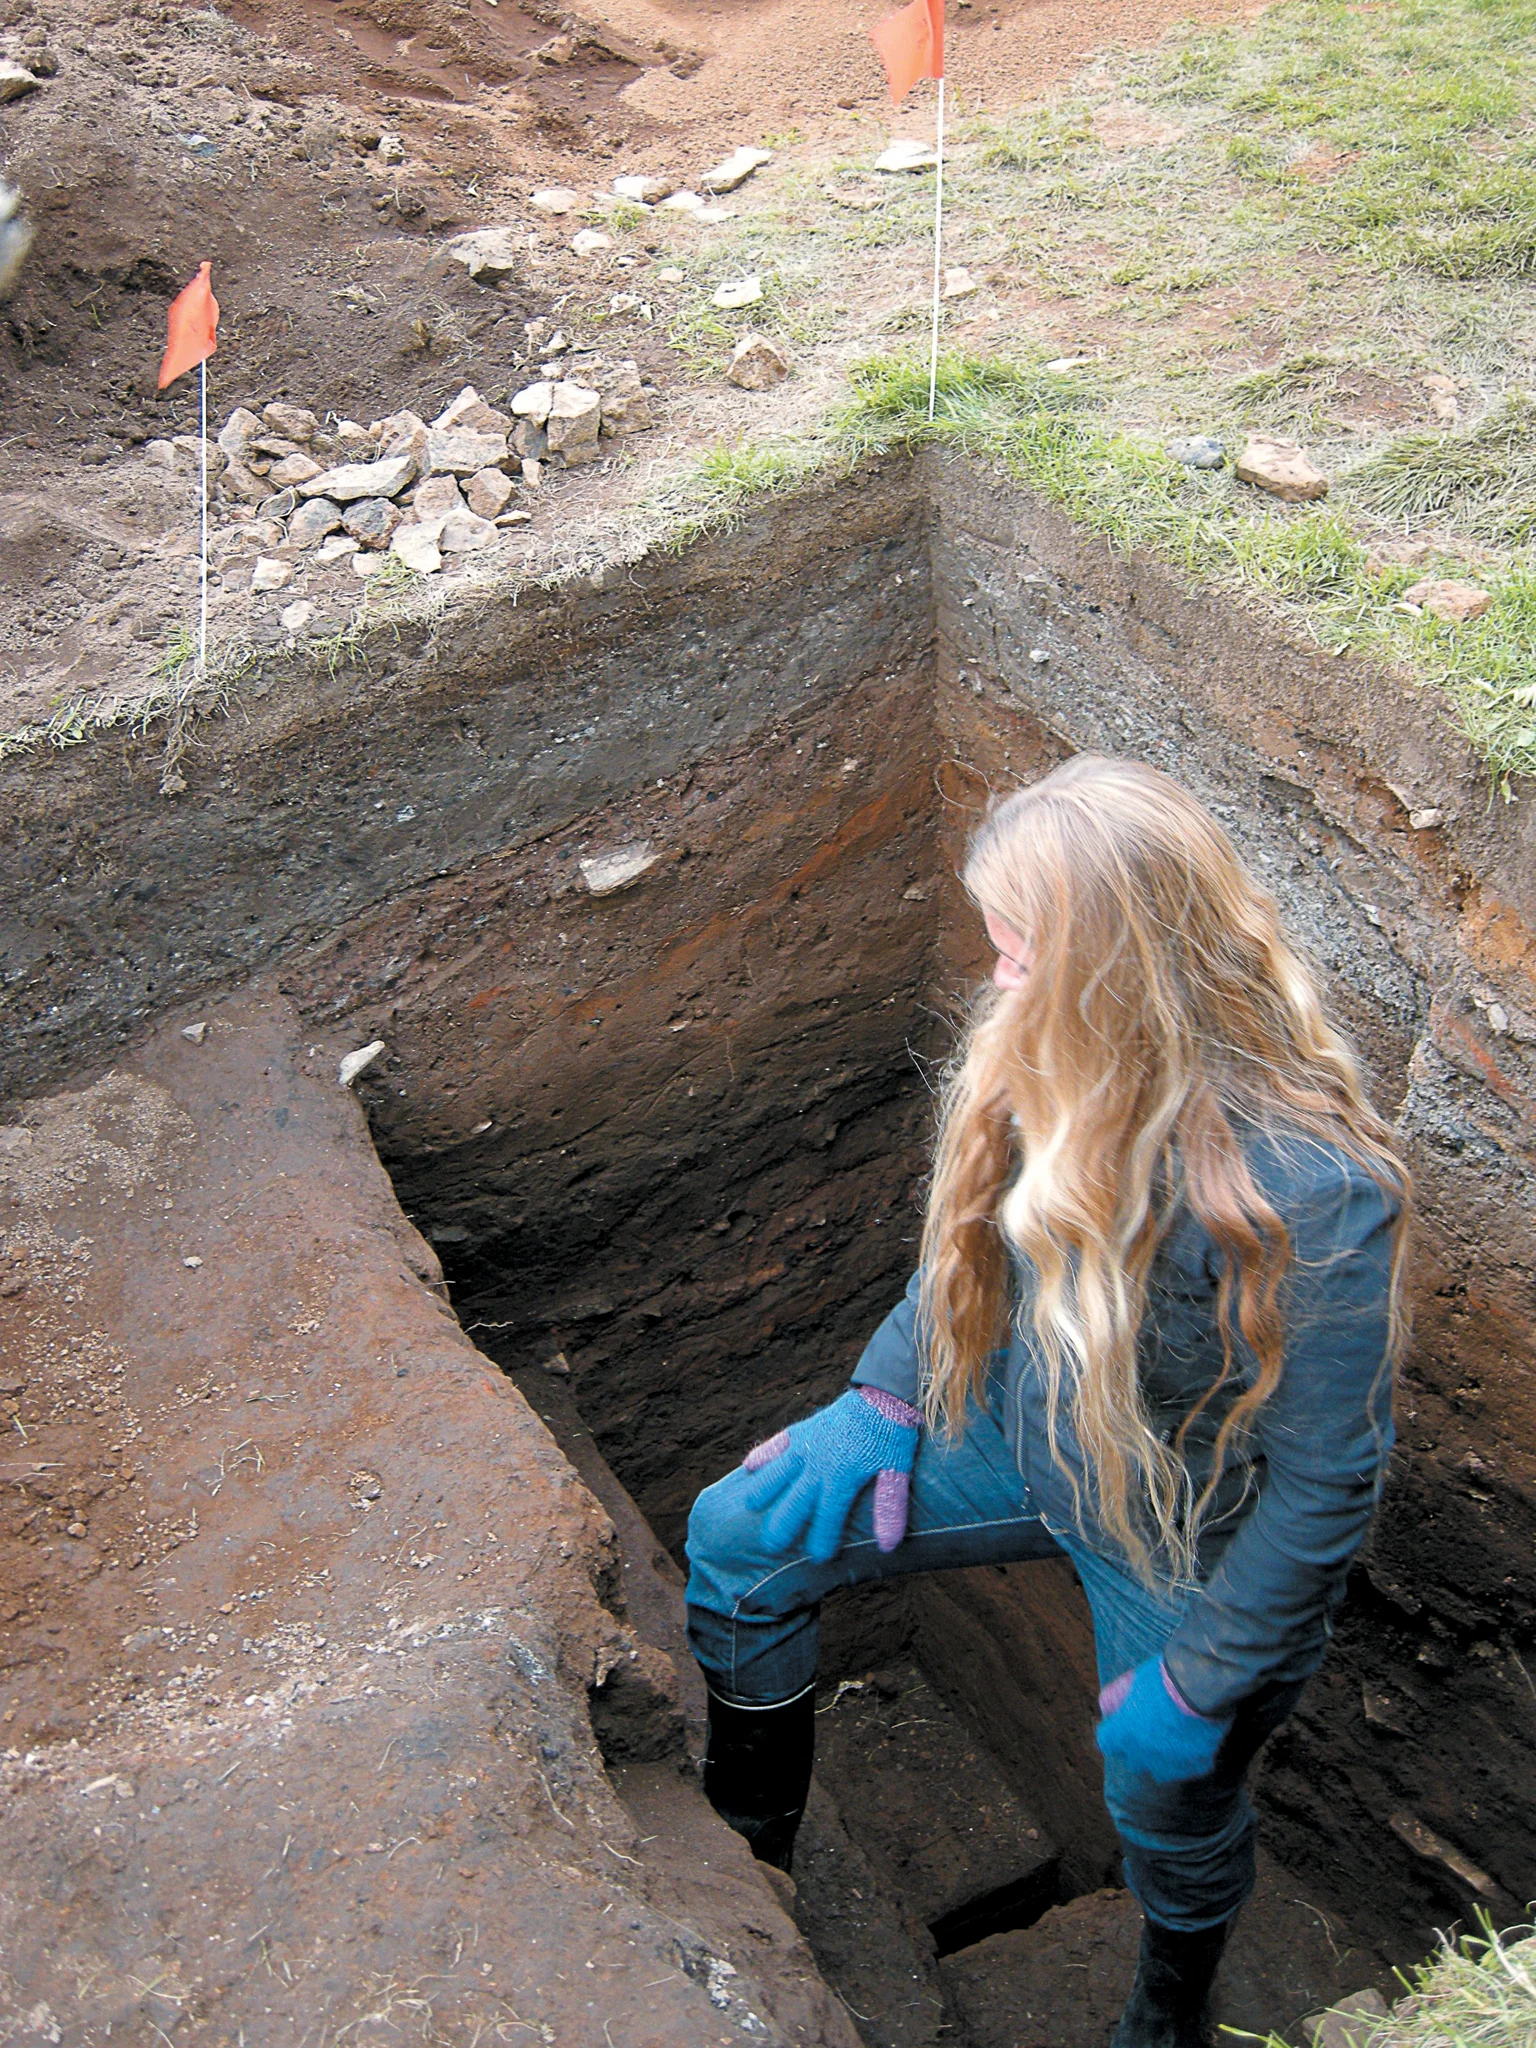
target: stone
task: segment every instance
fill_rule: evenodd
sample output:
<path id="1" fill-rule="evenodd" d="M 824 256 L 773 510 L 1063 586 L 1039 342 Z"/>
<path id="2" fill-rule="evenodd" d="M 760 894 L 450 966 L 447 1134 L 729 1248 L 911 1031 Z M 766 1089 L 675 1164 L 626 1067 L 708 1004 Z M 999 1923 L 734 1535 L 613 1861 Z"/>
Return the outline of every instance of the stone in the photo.
<path id="1" fill-rule="evenodd" d="M 583 881 L 592 896 L 605 896 L 620 892 L 639 882 L 661 860 L 648 840 L 630 843 L 607 854 L 580 860 L 578 864 Z"/>
<path id="2" fill-rule="evenodd" d="M 674 193 L 661 203 L 662 210 L 678 212 L 694 216 L 702 214 L 707 208 L 708 201 L 690 189 L 684 188 Z"/>
<path id="3" fill-rule="evenodd" d="M 945 300 L 955 299 L 973 294 L 980 289 L 979 283 L 967 268 L 959 266 L 945 270 L 941 295 Z"/>
<path id="4" fill-rule="evenodd" d="M 283 528 L 279 522 L 259 519 L 243 525 L 238 529 L 241 541 L 248 547 L 253 547 L 259 551 L 277 548 L 282 543 L 284 536 Z"/>
<path id="5" fill-rule="evenodd" d="M 542 484 L 542 462 L 540 458 L 524 456 L 519 464 L 525 488 L 537 490 Z"/>
<path id="6" fill-rule="evenodd" d="M 578 46 L 574 37 L 570 33 L 560 32 L 532 52 L 535 61 L 551 66 L 563 66 L 570 63 L 574 57 Z"/>
<path id="7" fill-rule="evenodd" d="M 408 568 L 421 575 L 434 573 L 442 569 L 442 555 L 437 544 L 437 529 L 435 521 L 431 525 L 416 523 L 399 527 L 391 539 L 390 552 Z"/>
<path id="8" fill-rule="evenodd" d="M 1234 469 L 1238 480 L 1264 490 L 1286 502 L 1300 502 L 1320 499 L 1328 494 L 1329 479 L 1313 465 L 1300 447 L 1292 441 L 1264 435 L 1249 435 Z"/>
<path id="9" fill-rule="evenodd" d="M 462 266 L 472 281 L 488 286 L 494 286 L 521 275 L 524 262 L 523 239 L 515 229 L 499 227 L 472 231 L 454 237 L 445 244 L 443 253 L 449 260 Z"/>
<path id="10" fill-rule="evenodd" d="M 568 466 L 590 460 L 596 455 L 601 422 L 601 397 L 599 392 L 563 381 L 555 385 L 546 428 L 549 454 L 563 457 Z"/>
<path id="11" fill-rule="evenodd" d="M 1188 467 L 1204 470 L 1212 470 L 1222 467 L 1226 459 L 1225 444 L 1218 438 L 1206 434 L 1172 440 L 1166 444 L 1166 453 L 1174 460 Z"/>
<path id="12" fill-rule="evenodd" d="M 653 424 L 648 396 L 636 362 L 626 360 L 600 368 L 593 380 L 602 400 L 602 432 L 616 437 L 646 430 Z"/>
<path id="13" fill-rule="evenodd" d="M 258 593 L 274 592 L 286 587 L 293 580 L 294 568 L 290 562 L 270 557 L 259 557 L 253 567 L 250 586 L 252 591 Z"/>
<path id="14" fill-rule="evenodd" d="M 1435 830 L 1445 823 L 1446 814 L 1443 808 L 1436 806 L 1427 806 L 1410 810 L 1409 821 L 1411 829 L 1417 832 Z"/>
<path id="15" fill-rule="evenodd" d="M 737 189 L 758 169 L 772 160 L 772 151 L 741 145 L 699 181 L 704 191 L 713 194 L 723 194 Z"/>
<path id="16" fill-rule="evenodd" d="M 499 529 L 503 529 L 531 523 L 533 515 L 530 511 L 519 508 L 504 513 L 496 519 L 495 524 Z"/>
<path id="17" fill-rule="evenodd" d="M 386 459 L 408 454 L 418 458 L 418 468 L 426 443 L 428 429 L 424 421 L 413 412 L 403 410 L 388 416 L 378 423 L 377 445 L 380 457 Z"/>
<path id="18" fill-rule="evenodd" d="M 321 474 L 321 465 L 304 452 L 297 452 L 275 463 L 269 473 L 269 482 L 281 489 L 302 484 Z"/>
<path id="19" fill-rule="evenodd" d="M 1389 2015 L 1389 2009 L 1382 1995 L 1373 1988 L 1368 1988 L 1343 1999 L 1324 2013 L 1302 2020 L 1302 2030 L 1310 2048 L 1365 2048 L 1377 2030 L 1376 2023 Z"/>
<path id="20" fill-rule="evenodd" d="M 307 501 L 295 510 L 288 524 L 287 536 L 290 544 L 305 548 L 315 545 L 342 525 L 341 508 L 329 498 L 319 497 Z"/>
<path id="21" fill-rule="evenodd" d="M 469 511 L 483 520 L 494 520 L 505 510 L 513 491 L 511 480 L 500 469 L 486 468 L 472 476 L 465 487 L 465 496 Z"/>
<path id="22" fill-rule="evenodd" d="M 384 565 L 384 556 L 381 552 L 367 551 L 360 551 L 349 558 L 352 572 L 359 578 L 365 580 L 377 573 Z"/>
<path id="23" fill-rule="evenodd" d="M 573 189 L 560 187 L 542 189 L 531 194 L 529 203 L 537 210 L 556 216 L 568 214 L 580 205 L 580 195 Z"/>
<path id="24" fill-rule="evenodd" d="M 792 365 L 788 356 L 779 346 L 766 336 L 754 332 L 746 334 L 737 345 L 726 373 L 728 381 L 742 389 L 757 391 L 769 389 L 782 381 L 789 373 Z"/>
<path id="25" fill-rule="evenodd" d="M 763 296 L 760 275 L 750 274 L 742 278 L 725 283 L 716 289 L 712 295 L 712 305 L 724 310 L 734 310 L 759 302 Z"/>
<path id="26" fill-rule="evenodd" d="M 284 401 L 273 401 L 263 408 L 263 419 L 267 427 L 297 443 L 306 445 L 312 441 L 319 427 L 319 420 L 313 411 Z"/>
<path id="27" fill-rule="evenodd" d="M 505 433 L 488 433 L 462 427 L 443 431 L 429 429 L 425 454 L 425 467 L 435 474 L 471 475 L 480 469 L 497 465 L 507 459 L 508 451 Z"/>
<path id="28" fill-rule="evenodd" d="M 1421 378 L 1421 385 L 1430 395 L 1430 406 L 1436 417 L 1449 424 L 1455 422 L 1459 416 L 1458 389 L 1457 380 L 1442 373 L 1430 373 Z"/>
<path id="29" fill-rule="evenodd" d="M 411 503 L 420 520 L 445 517 L 451 513 L 465 509 L 465 503 L 456 477 L 447 474 L 430 476 L 419 482 L 412 496 Z"/>
<path id="30" fill-rule="evenodd" d="M 348 1086 L 373 1064 L 385 1050 L 385 1041 L 374 1040 L 344 1056 L 338 1064 L 338 1083 L 342 1086 Z"/>
<path id="31" fill-rule="evenodd" d="M 544 427 L 536 425 L 530 420 L 523 420 L 518 422 L 511 440 L 513 450 L 526 471 L 527 464 L 531 461 L 536 464 L 548 455 L 548 436 Z"/>
<path id="32" fill-rule="evenodd" d="M 323 542 L 313 559 L 318 566 L 328 566 L 338 560 L 356 554 L 359 550 L 359 543 L 351 535 L 337 534 Z"/>
<path id="33" fill-rule="evenodd" d="M 406 159 L 406 148 L 402 137 L 398 133 L 386 132 L 380 136 L 375 152 L 376 157 L 381 165 L 388 167 L 403 163 Z"/>
<path id="34" fill-rule="evenodd" d="M 326 497 L 343 504 L 370 497 L 394 498 L 413 480 L 417 472 L 417 457 L 408 453 L 371 462 L 345 464 L 326 471 L 299 487 L 303 498 Z"/>
<path id="35" fill-rule="evenodd" d="M 465 553 L 478 550 L 494 539 L 496 530 L 492 521 L 466 510 L 450 514 L 443 523 L 437 544 L 443 553 Z"/>
<path id="36" fill-rule="evenodd" d="M 597 253 L 612 246 L 612 237 L 596 229 L 586 228 L 577 232 L 570 242 L 570 249 L 579 256 L 585 256 Z"/>
<path id="37" fill-rule="evenodd" d="M 262 433 L 263 421 L 259 416 L 245 408 L 236 408 L 227 418 L 217 435 L 217 444 L 229 462 L 246 462 L 252 442 Z"/>
<path id="38" fill-rule="evenodd" d="M 680 183 L 679 179 L 662 176 L 640 174 L 616 177 L 612 183 L 612 192 L 619 198 L 648 207 L 657 205 L 677 191 Z"/>
<path id="39" fill-rule="evenodd" d="M 292 487 L 279 490 L 256 506 L 258 519 L 285 522 L 293 515 L 297 505 L 297 493 Z"/>
<path id="40" fill-rule="evenodd" d="M 490 433 L 507 433 L 512 425 L 511 418 L 488 404 L 473 386 L 465 386 L 454 401 L 431 423 L 434 429 L 443 430 L 459 427 Z"/>
<path id="41" fill-rule="evenodd" d="M 203 459 L 206 455 L 208 475 L 213 479 L 227 467 L 227 458 L 216 442 L 193 435 L 175 436 L 171 443 L 177 469 L 189 475 L 201 475 Z"/>
<path id="42" fill-rule="evenodd" d="M 349 506 L 343 518 L 344 528 L 366 548 L 381 549 L 387 545 L 402 516 L 400 510 L 387 499 L 381 497 L 358 500 Z"/>
<path id="43" fill-rule="evenodd" d="M 297 635 L 307 630 L 314 615 L 314 605 L 307 600 L 297 600 L 284 608 L 280 614 L 280 622 L 285 631 L 293 635 Z"/>
<path id="44" fill-rule="evenodd" d="M 195 1044 L 202 1044 L 207 1036 L 208 1024 L 204 1019 L 181 1028 L 181 1035 L 186 1039 Z"/>
<path id="45" fill-rule="evenodd" d="M 898 138 L 893 140 L 881 156 L 876 159 L 873 167 L 876 171 L 889 174 L 916 172 L 937 167 L 938 158 L 932 145 L 911 139 Z"/>
<path id="46" fill-rule="evenodd" d="M 1447 622 L 1466 623 L 1481 617 L 1492 607 L 1493 597 L 1490 592 L 1468 583 L 1449 579 L 1429 578 L 1417 583 L 1403 593 L 1402 603 L 1420 607 L 1435 617 Z"/>
<path id="47" fill-rule="evenodd" d="M 39 88 L 41 80 L 27 67 L 8 59 L 0 58 L 0 104 L 11 102 Z"/>
<path id="48" fill-rule="evenodd" d="M 351 461 L 364 461 L 373 459 L 379 453 L 379 437 L 355 421 L 343 420 L 337 424 L 333 438 L 338 450 Z"/>
<path id="49" fill-rule="evenodd" d="M 679 285 L 685 282 L 685 273 L 681 268 L 674 266 L 664 266 L 655 270 L 654 277 L 656 282 L 668 285 Z"/>
<path id="50" fill-rule="evenodd" d="M 512 412 L 521 419 L 525 419 L 540 427 L 547 421 L 553 397 L 554 383 L 547 380 L 534 383 L 517 392 L 511 400 Z"/>

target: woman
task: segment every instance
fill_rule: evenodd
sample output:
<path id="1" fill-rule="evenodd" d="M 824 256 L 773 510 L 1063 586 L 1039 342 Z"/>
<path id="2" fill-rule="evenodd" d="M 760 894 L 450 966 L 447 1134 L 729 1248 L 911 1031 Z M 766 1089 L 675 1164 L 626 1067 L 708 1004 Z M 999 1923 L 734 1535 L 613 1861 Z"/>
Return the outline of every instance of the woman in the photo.
<path id="1" fill-rule="evenodd" d="M 1392 1437 L 1389 1389 L 1404 1333 L 1400 1278 L 1410 1189 L 1405 1168 L 1275 911 L 1216 822 L 1169 778 L 1135 763 L 1082 755 L 993 809 L 974 838 L 963 877 L 998 959 L 945 1090 L 918 1275 L 864 1351 L 847 1394 L 767 1442 L 697 1501 L 690 1526 L 689 1634 L 711 1690 L 705 1791 L 759 1857 L 786 1869 L 810 1777 L 819 1598 L 830 1588 L 903 1572 L 1068 1555 L 1090 1599 L 1096 1635 L 1106 1799 L 1145 1920 L 1137 1977 L 1114 2048 L 1194 2048 L 1223 1941 L 1254 1880 L 1254 1819 L 1243 1789 L 1246 1769 L 1322 1660 L 1348 1568 L 1373 1514 Z"/>

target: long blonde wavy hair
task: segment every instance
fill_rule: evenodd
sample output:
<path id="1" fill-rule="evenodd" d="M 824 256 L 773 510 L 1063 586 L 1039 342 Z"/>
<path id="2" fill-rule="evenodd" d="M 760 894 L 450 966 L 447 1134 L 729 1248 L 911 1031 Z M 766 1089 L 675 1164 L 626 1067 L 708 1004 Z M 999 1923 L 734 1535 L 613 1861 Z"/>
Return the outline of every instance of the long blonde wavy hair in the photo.
<path id="1" fill-rule="evenodd" d="M 981 997 L 943 1090 L 935 1167 L 923 1234 L 920 1315 L 928 1361 L 925 1400 L 931 1425 L 958 1431 L 1012 1314 L 1011 1245 L 1033 1268 L 1025 1305 L 1048 1380 L 1051 1450 L 1060 1465 L 1059 1418 L 1068 1412 L 1092 1482 L 1098 1519 L 1144 1577 L 1191 1574 L 1199 1527 L 1230 1441 L 1240 1439 L 1282 1375 L 1288 1233 L 1249 1170 L 1236 1125 L 1291 1132 L 1334 1144 L 1359 1162 L 1400 1204 L 1392 1275 L 1392 1358 L 1406 1335 L 1400 1283 L 1410 1183 L 1390 1130 L 1367 1101 L 1352 1050 L 1326 1019 L 1313 975 L 1284 938 L 1275 901 L 1250 877 L 1225 831 L 1184 789 L 1152 767 L 1082 754 L 990 810 L 971 842 L 962 881 L 974 902 L 1026 940 L 1031 956 L 1025 987 Z M 1149 1266 L 1180 1203 L 1206 1227 L 1224 1259 L 1216 1301 L 1226 1364 L 1170 1445 L 1151 1426 L 1139 1385 L 1136 1342 L 1146 1311 Z M 1257 1367 L 1221 1423 L 1210 1481 L 1197 1496 L 1183 1453 L 1189 1427 L 1235 1370 L 1235 1330 Z"/>

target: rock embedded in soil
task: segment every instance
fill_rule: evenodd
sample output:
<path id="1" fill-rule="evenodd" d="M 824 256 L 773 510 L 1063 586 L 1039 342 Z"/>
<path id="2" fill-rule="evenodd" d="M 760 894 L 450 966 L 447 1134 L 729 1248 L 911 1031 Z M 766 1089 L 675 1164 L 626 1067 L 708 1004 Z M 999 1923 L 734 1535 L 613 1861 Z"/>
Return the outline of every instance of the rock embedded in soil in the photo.
<path id="1" fill-rule="evenodd" d="M 271 557 L 260 557 L 252 569 L 250 588 L 257 593 L 270 593 L 286 587 L 292 580 L 294 572 L 292 563 Z"/>
<path id="2" fill-rule="evenodd" d="M 504 511 L 512 495 L 513 486 L 503 471 L 496 468 L 486 468 L 473 475 L 465 486 L 464 495 L 470 512 L 485 520 L 493 520 Z"/>
<path id="3" fill-rule="evenodd" d="M 942 293 L 943 299 L 952 300 L 971 295 L 979 290 L 979 283 L 967 267 L 958 266 L 947 269 L 944 274 Z"/>
<path id="4" fill-rule="evenodd" d="M 772 160 L 772 151 L 742 145 L 700 180 L 700 185 L 705 192 L 716 194 L 728 193 L 738 188 L 758 169 Z"/>
<path id="5" fill-rule="evenodd" d="M 1390 2008 L 1378 1990 L 1368 1988 L 1339 2001 L 1325 2012 L 1302 2020 L 1302 2031 L 1309 2048 L 1363 2048 L 1376 2031 L 1376 2023 L 1387 2018 Z"/>
<path id="6" fill-rule="evenodd" d="M 343 504 L 370 497 L 394 498 L 411 482 L 417 471 L 417 459 L 409 453 L 366 463 L 350 463 L 325 471 L 299 488 L 305 498 L 326 497 Z"/>
<path id="7" fill-rule="evenodd" d="M 317 496 L 296 507 L 288 524 L 287 536 L 290 544 L 303 548 L 313 546 L 341 526 L 343 517 L 340 506 L 328 498 Z"/>
<path id="8" fill-rule="evenodd" d="M 1492 607 L 1493 595 L 1480 587 L 1456 580 L 1429 578 L 1421 581 L 1404 592 L 1401 602 L 1420 607 L 1441 620 L 1454 623 L 1466 623 L 1481 617 Z"/>
<path id="9" fill-rule="evenodd" d="M 445 245 L 444 253 L 448 259 L 462 266 L 474 282 L 492 287 L 522 275 L 524 254 L 520 238 L 514 230 L 503 227 L 478 230 L 456 236 Z"/>
<path id="10" fill-rule="evenodd" d="M 763 296 L 760 275 L 750 274 L 740 279 L 729 281 L 716 289 L 712 295 L 712 304 L 723 310 L 734 310 L 759 302 Z"/>
<path id="11" fill-rule="evenodd" d="M 470 510 L 450 514 L 443 522 L 437 544 L 442 553 L 465 553 L 475 551 L 489 544 L 495 537 L 495 526 L 489 519 L 478 517 Z"/>
<path id="12" fill-rule="evenodd" d="M 555 187 L 542 189 L 531 194 L 529 203 L 537 210 L 557 216 L 566 214 L 576 209 L 580 203 L 580 195 L 572 188 Z"/>
<path id="13" fill-rule="evenodd" d="M 344 528 L 366 548 L 383 549 L 401 522 L 402 514 L 394 504 L 385 498 L 368 498 L 359 500 L 350 505 L 343 517 Z"/>
<path id="14" fill-rule="evenodd" d="M 899 138 L 893 140 L 887 148 L 875 161 L 873 168 L 877 171 L 890 174 L 916 172 L 937 167 L 938 158 L 932 145 L 911 139 Z"/>
<path id="15" fill-rule="evenodd" d="M 654 852 L 650 841 L 640 841 L 618 848 L 608 854 L 581 859 L 578 864 L 584 884 L 592 896 L 605 896 L 615 894 L 634 886 L 660 861 L 660 855 Z"/>
<path id="16" fill-rule="evenodd" d="M 280 615 L 280 623 L 287 632 L 297 635 L 307 630 L 314 615 L 314 604 L 305 600 L 297 600 L 283 609 Z"/>
<path id="17" fill-rule="evenodd" d="M 656 206 L 679 189 L 679 179 L 664 176 L 640 174 L 616 177 L 612 184 L 612 192 L 618 197 L 639 205 Z"/>
<path id="18" fill-rule="evenodd" d="M 246 461 L 252 443 L 263 432 L 264 422 L 259 416 L 245 408 L 235 408 L 228 417 L 217 434 L 217 444 L 230 463 Z"/>
<path id="19" fill-rule="evenodd" d="M 30 69 L 9 59 L 0 58 L 0 104 L 9 103 L 38 89 L 41 81 Z"/>
<path id="20" fill-rule="evenodd" d="M 792 368 L 791 360 L 779 346 L 766 336 L 754 332 L 748 334 L 738 343 L 726 374 L 728 381 L 742 389 L 757 391 L 769 389 L 783 381 Z"/>
<path id="21" fill-rule="evenodd" d="M 577 232 L 570 242 L 571 251 L 579 256 L 591 255 L 613 246 L 612 237 L 596 229 L 586 228 Z"/>
<path id="22" fill-rule="evenodd" d="M 454 428 L 446 430 L 428 430 L 424 466 L 434 475 L 468 476 L 483 468 L 497 466 L 507 459 L 508 452 L 505 433 L 489 433 L 466 428 Z"/>
<path id="23" fill-rule="evenodd" d="M 1304 502 L 1323 498 L 1329 491 L 1329 479 L 1313 465 L 1299 445 L 1289 440 L 1263 435 L 1250 435 L 1234 469 L 1238 480 L 1263 490 L 1286 502 Z"/>
<path id="24" fill-rule="evenodd" d="M 601 401 L 601 426 L 603 434 L 618 437 L 647 430 L 653 425 L 649 396 L 645 390 L 637 362 L 627 360 L 600 368 L 593 380 Z"/>
<path id="25" fill-rule="evenodd" d="M 1170 440 L 1166 445 L 1166 452 L 1174 460 L 1187 467 L 1205 470 L 1219 469 L 1226 460 L 1225 444 L 1219 439 L 1208 434 Z"/>

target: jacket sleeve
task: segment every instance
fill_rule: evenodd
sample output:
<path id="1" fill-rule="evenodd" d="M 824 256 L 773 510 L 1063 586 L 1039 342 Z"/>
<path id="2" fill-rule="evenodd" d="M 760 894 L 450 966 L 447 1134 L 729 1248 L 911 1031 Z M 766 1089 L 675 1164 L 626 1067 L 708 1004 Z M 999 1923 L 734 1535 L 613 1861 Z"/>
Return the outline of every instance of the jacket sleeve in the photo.
<path id="1" fill-rule="evenodd" d="M 1280 1204 L 1290 1231 L 1294 1261 L 1284 1300 L 1288 1339 L 1280 1383 L 1256 1416 L 1252 1444 L 1260 1493 L 1206 1584 L 1194 1595 L 1163 1652 L 1166 1668 L 1191 1707 L 1220 1718 L 1266 1683 L 1306 1679 L 1322 1661 L 1349 1565 L 1367 1533 L 1380 1493 L 1393 1437 L 1389 1365 L 1389 1296 L 1395 1202 L 1361 1171 L 1351 1168 L 1346 1185 L 1312 1190 L 1301 1205 Z"/>
<path id="2" fill-rule="evenodd" d="M 903 1298 L 883 1321 L 866 1346 L 855 1369 L 852 1384 L 878 1387 L 919 1408 L 922 1403 L 922 1370 L 916 1331 L 920 1273 L 914 1272 Z"/>

